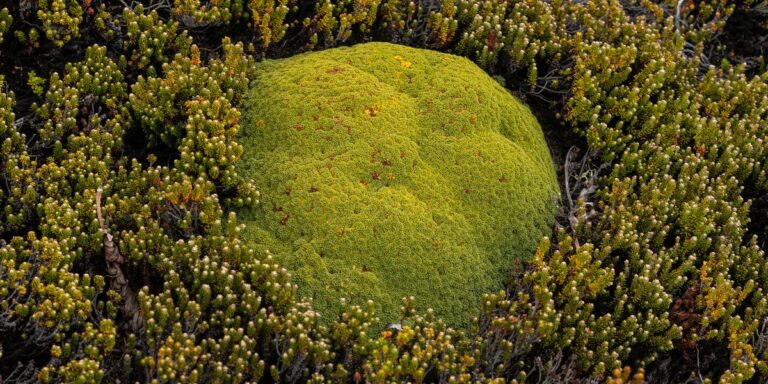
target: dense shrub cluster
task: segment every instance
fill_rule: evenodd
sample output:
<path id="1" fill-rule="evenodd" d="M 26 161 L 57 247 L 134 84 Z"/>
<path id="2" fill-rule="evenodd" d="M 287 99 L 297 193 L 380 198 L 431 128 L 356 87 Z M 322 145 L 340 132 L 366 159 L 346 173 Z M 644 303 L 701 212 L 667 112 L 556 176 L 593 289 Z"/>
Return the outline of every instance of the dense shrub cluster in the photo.
<path id="1" fill-rule="evenodd" d="M 504 278 L 514 259 L 530 258 L 542 236 L 550 233 L 559 194 L 555 172 L 542 132 L 533 115 L 494 80 L 465 58 L 385 43 L 368 43 L 293 56 L 289 59 L 264 61 L 257 67 L 258 77 L 245 103 L 241 142 L 245 149 L 238 169 L 240 174 L 252 176 L 263 198 L 258 210 L 242 210 L 243 238 L 270 250 L 292 273 L 301 295 L 314 298 L 313 308 L 325 316 L 335 315 L 343 297 L 356 305 L 373 299 L 383 322 L 397 322 L 401 297 L 418 296 L 420 307 L 428 306 L 450 325 L 466 324 L 478 305 L 481 294 L 503 288 Z"/>
<path id="2" fill-rule="evenodd" d="M 307 2 L 294 0 L 236 1 L 125 1 L 24 0 L 0 5 L 0 70 L 4 76 L 0 96 L 0 376 L 4 382 L 141 382 L 338 381 L 470 381 L 564 382 L 582 380 L 625 382 L 764 382 L 768 377 L 768 281 L 761 214 L 751 203 L 767 196 L 765 121 L 768 104 L 767 75 L 746 76 L 737 62 L 711 60 L 715 41 L 735 7 L 730 1 L 562 0 L 358 0 Z M 319 324 L 317 314 L 296 296 L 296 287 L 272 257 L 244 247 L 233 208 L 258 204 L 256 186 L 235 171 L 242 149 L 235 139 L 240 127 L 238 108 L 259 58 L 371 40 L 383 40 L 463 54 L 558 113 L 558 121 L 584 139 L 582 158 L 573 149 L 564 158 L 562 228 L 541 243 L 531 262 L 511 274 L 507 290 L 485 295 L 477 316 L 466 330 L 452 330 L 430 312 L 417 312 L 411 298 L 403 302 L 401 326 L 385 328 L 373 313 L 374 304 L 350 308 L 328 325 Z"/>

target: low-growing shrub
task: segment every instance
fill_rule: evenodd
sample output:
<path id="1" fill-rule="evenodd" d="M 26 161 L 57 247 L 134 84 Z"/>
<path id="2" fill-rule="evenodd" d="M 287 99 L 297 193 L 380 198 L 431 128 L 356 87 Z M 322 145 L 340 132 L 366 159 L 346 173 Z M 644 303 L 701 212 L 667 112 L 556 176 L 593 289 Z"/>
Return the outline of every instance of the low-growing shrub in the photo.
<path id="1" fill-rule="evenodd" d="M 499 290 L 514 260 L 528 258 L 553 223 L 558 189 L 552 162 L 539 125 L 530 111 L 481 70 L 465 58 L 384 43 L 370 43 L 264 62 L 258 66 L 252 92 L 246 97 L 241 143 L 245 150 L 237 173 L 252 177 L 263 198 L 258 208 L 241 214 L 247 226 L 244 238 L 260 243 L 291 271 L 303 295 L 314 298 L 314 308 L 327 316 L 335 313 L 343 297 L 359 305 L 372 298 L 385 321 L 397 321 L 400 298 L 413 295 L 452 325 L 466 324 L 484 292 Z"/>
<path id="2" fill-rule="evenodd" d="M 762 57 L 744 57 L 721 31 L 744 20 L 731 17 L 736 2 L 725 0 L 680 1 L 612 0 L 513 0 L 177 1 L 25 0 L 0 4 L 0 167 L 0 379 L 4 382 L 241 382 L 245 381 L 318 382 L 404 381 L 421 382 L 764 382 L 768 376 L 768 274 L 764 252 L 765 222 L 759 203 L 767 195 L 765 123 L 768 95 Z M 260 59 L 373 39 L 448 51 L 468 57 L 556 117 L 557 127 L 577 134 L 583 157 L 564 155 L 561 228 L 541 243 L 529 263 L 509 272 L 506 289 L 483 296 L 477 317 L 464 329 L 454 329 L 409 298 L 402 305 L 400 323 L 386 328 L 374 312 L 375 302 L 350 307 L 332 321 L 323 321 L 298 295 L 287 271 L 270 256 L 244 245 L 233 209 L 258 203 L 259 195 L 248 175 L 238 174 L 240 117 L 238 109 Z M 739 2 L 739 12 L 759 18 L 765 8 L 761 2 Z"/>

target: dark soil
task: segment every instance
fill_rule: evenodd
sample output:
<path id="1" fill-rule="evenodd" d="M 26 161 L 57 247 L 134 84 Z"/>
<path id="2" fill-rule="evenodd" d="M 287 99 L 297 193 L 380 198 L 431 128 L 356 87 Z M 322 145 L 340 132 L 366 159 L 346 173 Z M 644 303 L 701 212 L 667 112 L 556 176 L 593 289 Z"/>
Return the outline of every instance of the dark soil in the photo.
<path id="1" fill-rule="evenodd" d="M 748 74 L 754 76 L 765 72 L 765 60 L 768 53 L 768 5 L 764 11 L 757 5 L 748 6 L 742 1 L 728 20 L 722 32 L 711 41 L 707 49 L 710 61 L 714 65 L 719 65 L 724 58 L 733 64 L 743 64 Z"/>
<path id="2" fill-rule="evenodd" d="M 709 46 L 710 62 L 717 64 L 725 59 L 731 63 L 744 65 L 748 75 L 755 76 L 765 72 L 766 58 L 768 51 L 768 5 L 764 11 L 754 5 L 750 6 L 740 3 L 728 20 L 721 34 L 714 39 Z M 745 240 L 749 240 L 753 235 L 758 237 L 758 245 L 763 247 L 768 239 L 768 190 L 748 182 L 742 195 L 745 199 L 753 201 L 750 208 L 750 222 L 747 227 L 748 231 Z"/>

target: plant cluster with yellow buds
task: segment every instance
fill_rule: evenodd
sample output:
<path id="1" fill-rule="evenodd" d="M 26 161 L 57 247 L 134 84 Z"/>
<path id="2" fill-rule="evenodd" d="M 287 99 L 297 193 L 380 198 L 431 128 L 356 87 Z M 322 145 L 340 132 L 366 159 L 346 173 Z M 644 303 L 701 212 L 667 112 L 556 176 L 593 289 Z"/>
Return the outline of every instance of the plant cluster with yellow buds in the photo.
<path id="1" fill-rule="evenodd" d="M 768 264 L 763 250 L 766 231 L 755 203 L 768 195 L 766 120 L 768 112 L 768 74 L 746 74 L 744 65 L 712 53 L 737 4 L 731 1 L 577 0 L 346 0 L 340 1 L 256 0 L 107 2 L 96 0 L 24 0 L 0 5 L 0 355 L 0 381 L 5 382 L 425 382 L 685 382 L 759 383 L 768 380 Z M 256 252 L 239 239 L 242 228 L 232 210 L 260 202 L 256 186 L 235 169 L 241 155 L 239 106 L 250 83 L 258 77 L 258 59 L 374 40 L 442 50 L 466 56 L 533 100 L 542 100 L 564 129 L 570 129 L 589 150 L 580 162 L 566 155 L 561 224 L 529 260 L 511 273 L 506 290 L 486 295 L 467 329 L 452 329 L 430 312 L 416 313 L 412 298 L 404 300 L 401 322 L 387 326 L 376 317 L 374 303 L 349 307 L 333 319 L 321 319 L 271 254 Z"/>

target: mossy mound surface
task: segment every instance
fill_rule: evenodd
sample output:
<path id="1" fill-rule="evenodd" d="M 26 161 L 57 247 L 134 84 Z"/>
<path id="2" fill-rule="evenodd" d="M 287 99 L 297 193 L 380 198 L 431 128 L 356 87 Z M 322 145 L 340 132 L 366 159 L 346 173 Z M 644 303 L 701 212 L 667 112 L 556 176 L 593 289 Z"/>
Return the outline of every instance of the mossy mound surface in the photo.
<path id="1" fill-rule="evenodd" d="M 397 319 L 401 297 L 414 295 L 422 307 L 430 307 L 454 326 L 466 323 L 483 293 L 501 288 L 505 273 L 516 259 L 529 257 L 554 220 L 554 198 L 559 194 L 554 169 L 541 129 L 529 110 L 469 60 L 443 53 L 383 43 L 369 43 L 347 48 L 339 48 L 260 63 L 257 79 L 244 105 L 242 141 L 245 151 L 239 166 L 241 174 L 254 178 L 263 195 L 260 206 L 239 213 L 246 226 L 244 237 L 258 247 L 269 250 L 291 271 L 303 295 L 314 298 L 314 307 L 327 317 L 336 315 L 342 296 L 352 302 L 375 301 L 385 322 Z"/>

